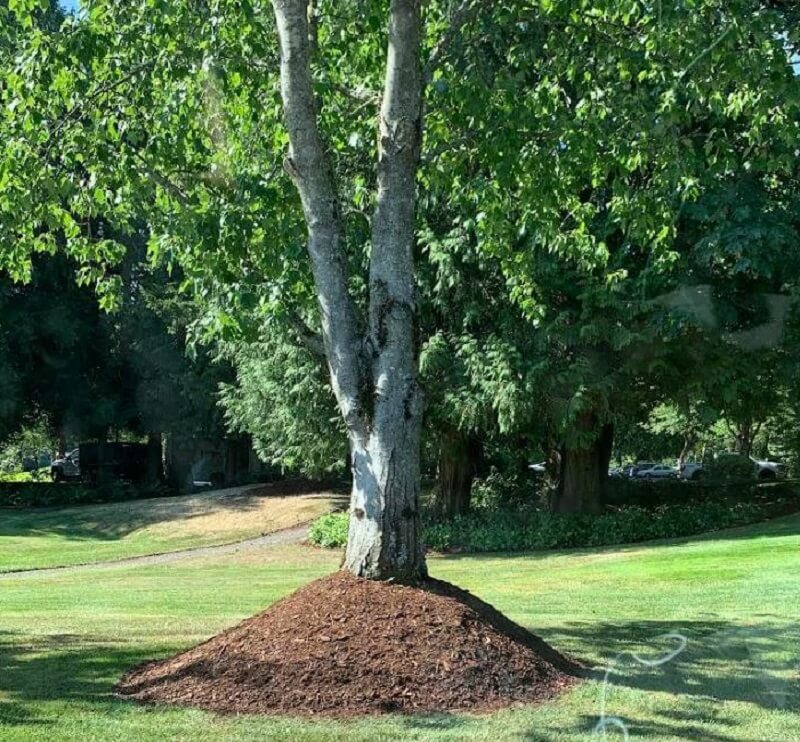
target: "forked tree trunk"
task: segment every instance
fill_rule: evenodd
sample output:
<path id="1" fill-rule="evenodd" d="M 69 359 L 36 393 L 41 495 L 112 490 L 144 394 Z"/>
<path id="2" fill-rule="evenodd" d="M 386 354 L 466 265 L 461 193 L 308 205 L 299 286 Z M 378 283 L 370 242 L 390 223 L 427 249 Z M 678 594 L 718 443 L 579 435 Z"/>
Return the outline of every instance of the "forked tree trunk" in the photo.
<path id="1" fill-rule="evenodd" d="M 472 437 L 457 430 L 448 430 L 441 433 L 438 472 L 437 510 L 448 517 L 467 513 L 470 507 L 473 483 L 480 454 L 480 447 Z"/>
<path id="2" fill-rule="evenodd" d="M 607 477 L 613 444 L 613 429 L 611 425 L 600 426 L 595 415 L 591 413 L 583 413 L 576 422 L 576 432 L 585 436 L 594 436 L 583 445 L 565 445 L 562 450 L 561 463 L 561 477 L 551 505 L 553 512 L 566 514 L 577 513 L 596 513 L 602 510 L 603 491 Z"/>
<path id="3" fill-rule="evenodd" d="M 349 289 L 346 252 L 337 191 L 328 152 L 319 131 L 310 64 L 317 41 L 316 29 L 309 25 L 307 0 L 273 0 L 281 53 L 281 92 L 290 145 L 285 167 L 300 195 L 308 231 L 308 249 L 320 310 L 322 344 L 308 342 L 309 347 L 323 346 L 333 388 L 349 434 L 353 475 L 350 529 L 344 567 L 357 575 L 375 579 L 417 580 L 426 576 L 419 512 L 419 452 L 423 399 L 418 382 L 414 326 L 416 306 L 414 268 L 416 178 L 421 141 L 423 80 L 420 65 L 422 26 L 420 0 L 390 0 L 389 37 L 385 82 L 379 121 L 378 178 L 372 227 L 367 334 L 362 336 L 359 315 Z"/>

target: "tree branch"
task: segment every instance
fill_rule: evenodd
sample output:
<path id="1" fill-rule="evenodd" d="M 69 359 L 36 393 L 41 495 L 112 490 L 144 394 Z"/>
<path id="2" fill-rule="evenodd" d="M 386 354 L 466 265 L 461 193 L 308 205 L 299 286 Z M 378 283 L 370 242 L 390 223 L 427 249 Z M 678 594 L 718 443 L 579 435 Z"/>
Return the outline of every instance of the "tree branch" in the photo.
<path id="1" fill-rule="evenodd" d="M 332 168 L 319 131 L 310 66 L 311 47 L 307 0 L 272 0 L 280 44 L 281 93 L 290 146 L 284 165 L 300 195 L 308 231 L 307 247 L 319 303 L 322 334 L 334 391 L 350 434 L 365 436 L 367 431 L 366 415 L 362 405 L 360 351 L 361 346 L 356 309 L 348 288 L 347 258 L 343 242 L 343 232 Z"/>
<path id="2" fill-rule="evenodd" d="M 325 347 L 322 336 L 311 329 L 297 312 L 290 310 L 286 315 L 288 323 L 297 336 L 301 344 L 314 355 L 321 358 L 326 358 Z"/>
<path id="3" fill-rule="evenodd" d="M 432 80 L 434 75 L 454 40 L 460 33 L 462 29 L 478 12 L 480 4 L 479 0 L 463 0 L 453 13 L 450 25 L 433 49 L 423 71 L 423 87 L 427 87 Z"/>

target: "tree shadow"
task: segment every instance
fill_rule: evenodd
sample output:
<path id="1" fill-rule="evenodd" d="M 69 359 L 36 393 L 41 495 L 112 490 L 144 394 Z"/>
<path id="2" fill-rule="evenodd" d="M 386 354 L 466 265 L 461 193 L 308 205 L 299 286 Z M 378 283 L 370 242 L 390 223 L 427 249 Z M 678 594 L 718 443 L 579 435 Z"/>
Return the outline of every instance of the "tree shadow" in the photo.
<path id="1" fill-rule="evenodd" d="M 54 718 L 36 712 L 36 704 L 47 701 L 82 701 L 109 706 L 121 704 L 113 696 L 114 683 L 126 669 L 144 660 L 147 655 L 146 649 L 121 647 L 104 637 L 66 634 L 37 637 L 23 637 L 16 632 L 0 632 L 0 730 L 5 726 L 48 726 L 54 724 Z"/>
<path id="2" fill-rule="evenodd" d="M 765 710 L 800 712 L 800 626 L 778 621 L 778 617 L 763 614 L 758 623 L 739 624 L 717 619 L 676 621 L 646 621 L 611 623 L 576 622 L 547 630 L 547 638 L 556 646 L 578 646 L 597 652 L 598 677 L 602 684 L 606 668 L 612 668 L 605 693 L 606 713 L 615 717 L 615 686 L 682 697 L 689 701 L 679 709 L 671 708 L 661 709 L 654 703 L 653 718 L 624 718 L 630 732 L 646 739 L 673 737 L 721 742 L 742 738 L 708 730 L 709 706 L 721 702 L 749 703 Z M 677 635 L 686 638 L 685 648 L 673 658 L 657 664 L 680 645 Z M 591 731 L 599 717 L 586 717 L 582 732 Z M 648 667 L 631 655 L 656 664 Z M 724 726 L 726 722 L 714 717 L 714 725 Z"/>
<path id="3" fill-rule="evenodd" d="M 686 719 L 670 719 L 668 714 L 662 714 L 666 718 L 662 721 L 656 718 L 626 717 L 624 721 L 627 729 L 632 739 L 655 740 L 675 739 L 690 740 L 694 742 L 755 742 L 755 740 L 747 740 L 737 731 L 733 730 L 731 735 L 707 728 L 708 718 L 702 719 L 696 715 Z M 602 733 L 597 737 L 592 737 L 592 732 L 597 722 L 597 718 L 586 715 L 570 730 L 580 739 L 603 739 Z M 556 734 L 541 736 L 541 730 L 524 735 L 525 742 L 542 742 L 551 740 Z M 622 740 L 623 736 L 615 730 L 609 729 L 607 737 L 610 740 Z M 714 718 L 714 724 L 725 726 L 718 718 Z M 565 729 L 551 729 L 562 734 Z"/>
<path id="4" fill-rule="evenodd" d="M 345 495 L 339 488 L 308 482 L 280 482 L 245 489 L 241 488 L 176 497 L 143 499 L 84 506 L 22 510 L 5 510 L 0 521 L 0 536 L 26 537 L 31 536 L 54 535 L 71 540 L 115 541 L 136 531 L 156 524 L 191 520 L 196 518 L 240 512 L 255 512 L 261 508 L 264 500 L 288 497 L 304 497 L 310 500 L 333 500 L 336 507 L 341 507 Z"/>

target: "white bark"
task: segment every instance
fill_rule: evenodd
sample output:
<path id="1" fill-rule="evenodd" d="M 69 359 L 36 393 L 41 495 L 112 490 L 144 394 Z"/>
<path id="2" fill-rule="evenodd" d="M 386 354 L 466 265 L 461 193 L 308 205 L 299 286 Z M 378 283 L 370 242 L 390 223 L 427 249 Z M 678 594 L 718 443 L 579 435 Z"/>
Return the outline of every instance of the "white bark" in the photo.
<path id="1" fill-rule="evenodd" d="M 348 292 L 345 248 L 332 169 L 319 132 L 311 76 L 308 13 L 308 0 L 273 0 L 281 50 L 282 95 L 291 147 L 286 166 L 300 194 L 308 229 L 308 248 L 321 310 L 323 336 L 333 387 L 349 432 L 353 472 L 350 535 L 344 568 L 368 578 L 417 580 L 425 575 L 424 552 L 420 537 L 419 492 L 419 450 L 423 402 L 418 380 L 414 332 L 415 309 L 414 252 L 416 179 L 421 139 L 422 74 L 420 69 L 421 31 L 420 0 L 391 0 L 386 77 L 381 113 L 377 194 L 370 259 L 370 297 L 368 338 L 361 340 L 353 300 Z"/>

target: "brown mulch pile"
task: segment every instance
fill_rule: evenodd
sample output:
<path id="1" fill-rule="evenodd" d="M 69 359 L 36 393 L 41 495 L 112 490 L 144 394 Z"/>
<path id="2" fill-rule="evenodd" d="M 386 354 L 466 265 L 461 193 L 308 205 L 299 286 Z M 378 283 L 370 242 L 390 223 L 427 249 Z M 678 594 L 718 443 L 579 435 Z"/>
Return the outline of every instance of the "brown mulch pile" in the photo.
<path id="1" fill-rule="evenodd" d="M 548 698 L 575 683 L 585 670 L 474 596 L 447 583 L 432 580 L 422 588 L 363 580 L 342 572 L 314 582 L 253 617 L 186 652 L 135 668 L 123 677 L 117 687 L 118 696 L 143 701 L 196 706 L 221 712 L 315 714 L 337 716 L 394 712 L 409 713 L 457 710 L 488 710 L 519 702 L 533 702 Z"/>

